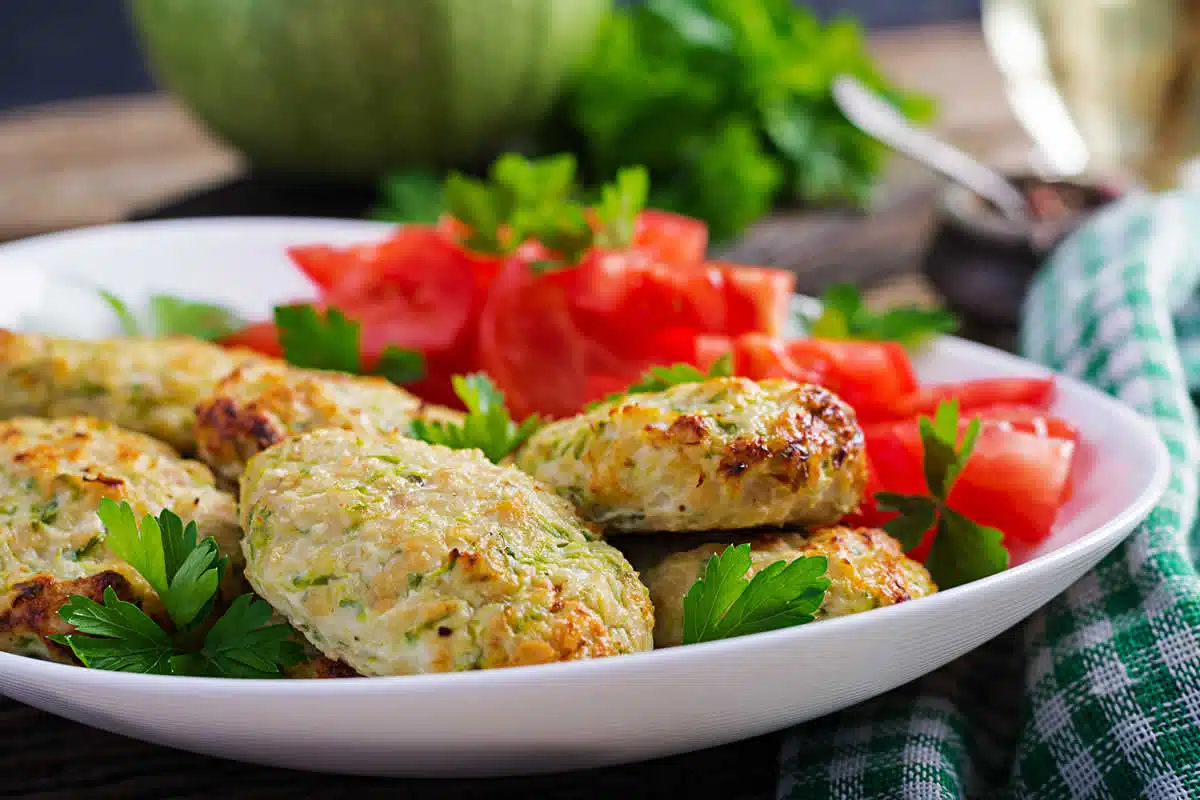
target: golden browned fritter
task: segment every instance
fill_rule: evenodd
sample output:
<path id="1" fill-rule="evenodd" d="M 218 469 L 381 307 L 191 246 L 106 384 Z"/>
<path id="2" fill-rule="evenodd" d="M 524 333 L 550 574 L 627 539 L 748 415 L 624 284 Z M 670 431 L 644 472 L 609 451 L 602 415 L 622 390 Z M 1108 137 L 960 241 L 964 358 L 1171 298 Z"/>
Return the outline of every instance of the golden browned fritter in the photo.
<path id="1" fill-rule="evenodd" d="M 329 679 L 363 677 L 357 672 L 342 662 L 331 659 L 317 652 L 294 667 L 284 668 L 284 673 L 288 678 L 299 679 Z"/>
<path id="2" fill-rule="evenodd" d="M 791 561 L 801 556 L 825 556 L 828 561 L 827 577 L 832 581 L 821 606 L 814 616 L 819 619 L 849 615 L 926 596 L 938 590 L 924 566 L 904 554 L 898 542 L 882 530 L 832 527 L 810 533 L 771 533 L 739 537 L 728 541 L 712 542 L 668 556 L 643 574 L 655 608 L 655 643 L 658 648 L 682 644 L 683 622 L 683 598 L 703 573 L 710 557 L 722 552 L 731 544 L 751 543 L 751 565 L 747 577 L 777 561 Z"/>
<path id="3" fill-rule="evenodd" d="M 391 675 L 493 668 L 600 657 L 650 649 L 654 616 L 646 590 L 625 558 L 582 521 L 570 505 L 516 469 L 494 465 L 476 450 L 455 450 L 397 436 L 370 435 L 327 428 L 289 438 L 251 459 L 240 488 L 248 582 L 321 651 L 366 675 Z"/>
<path id="4" fill-rule="evenodd" d="M 459 422 L 463 415 L 451 409 L 428 404 L 385 379 L 294 368 L 278 362 L 260 361 L 242 365 L 219 382 L 211 396 L 203 400 L 196 409 L 198 421 L 196 436 L 199 454 L 222 478 L 237 481 L 250 457 L 293 434 L 324 428 L 338 428 L 368 433 L 406 433 L 412 420 L 418 417 Z"/>
<path id="5" fill-rule="evenodd" d="M 50 640 L 51 635 L 72 633 L 73 629 L 57 613 L 72 595 L 79 595 L 102 604 L 105 590 L 111 586 L 119 599 L 129 602 L 138 600 L 128 580 L 119 573 L 109 569 L 72 580 L 59 580 L 49 575 L 40 574 L 10 586 L 0 598 L 0 651 L 9 652 L 64 663 L 77 663 L 71 650 Z M 144 610 L 163 619 L 161 609 L 152 608 L 156 603 L 150 602 Z"/>
<path id="6" fill-rule="evenodd" d="M 21 416 L 58 417 L 85 415 L 113 421 L 125 428 L 155 436 L 186 453 L 194 450 L 195 404 L 210 395 L 218 381 L 244 361 L 263 357 L 246 350 L 230 350 L 193 338 L 117 338 L 89 341 L 0 330 L 0 419 Z"/>
<path id="7" fill-rule="evenodd" d="M 104 544 L 105 531 L 97 513 L 102 498 L 128 502 L 137 517 L 167 509 L 196 524 L 200 538 L 212 536 L 231 563 L 221 587 L 224 599 L 242 592 L 240 534 L 234 497 L 216 488 L 211 471 L 199 462 L 184 459 L 163 442 L 94 418 L 73 417 L 56 419 L 20 418 L 0 421 L 0 647 L 52 657 L 62 657 L 62 651 L 47 642 L 46 637 L 64 630 L 55 612 L 69 594 L 78 593 L 100 601 L 105 586 L 111 585 L 121 597 L 140 604 L 153 616 L 159 609 L 158 599 L 143 578 Z"/>
<path id="8" fill-rule="evenodd" d="M 753 381 L 742 378 L 719 378 L 674 386 L 662 392 L 627 395 L 576 416 L 544 426 L 518 453 L 515 464 L 577 504 L 585 517 L 615 532 L 735 530 L 763 526 L 831 524 L 857 507 L 866 479 L 865 442 L 852 409 L 829 390 L 784 380 Z"/>

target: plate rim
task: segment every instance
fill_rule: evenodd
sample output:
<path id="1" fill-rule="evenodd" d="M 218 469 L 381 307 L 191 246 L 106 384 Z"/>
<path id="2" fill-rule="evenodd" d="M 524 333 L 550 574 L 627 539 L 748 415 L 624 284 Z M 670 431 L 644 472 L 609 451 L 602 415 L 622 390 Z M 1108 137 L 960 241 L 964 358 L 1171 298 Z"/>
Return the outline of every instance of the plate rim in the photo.
<path id="1" fill-rule="evenodd" d="M 977 595 L 1002 590 L 1003 585 L 1054 569 L 1084 553 L 1112 550 L 1145 519 L 1168 490 L 1172 466 L 1169 451 L 1151 420 L 1123 402 L 1079 380 L 1013 354 L 953 336 L 943 336 L 940 342 L 965 356 L 976 350 L 1030 375 L 1052 375 L 1086 400 L 1105 408 L 1106 415 L 1153 450 L 1153 469 L 1141 492 L 1117 514 L 1074 541 L 995 575 L 912 601 L 872 610 L 872 614 L 857 614 L 823 621 L 820 626 L 800 626 L 729 639 L 603 658 L 461 673 L 436 673 L 329 680 L 244 679 L 155 675 L 99 670 L 0 652 L 0 670 L 78 689 L 106 688 L 168 695 L 180 691 L 213 696 L 290 696 L 307 699 L 329 699 L 399 693 L 492 688 L 497 690 L 513 684 L 599 678 L 616 681 L 645 672 L 703 666 L 705 657 L 770 651 L 783 641 L 853 636 L 853 631 L 918 614 L 937 614 L 937 608 Z M 19 257 L 20 252 L 99 235 L 135 235 L 139 231 L 214 227 L 312 230 L 319 227 L 385 232 L 398 226 L 391 222 L 317 217 L 190 217 L 92 226 L 36 236 L 0 245 L 0 270 L 12 267 L 3 261 Z M 798 294 L 799 302 L 807 306 L 816 301 Z"/>

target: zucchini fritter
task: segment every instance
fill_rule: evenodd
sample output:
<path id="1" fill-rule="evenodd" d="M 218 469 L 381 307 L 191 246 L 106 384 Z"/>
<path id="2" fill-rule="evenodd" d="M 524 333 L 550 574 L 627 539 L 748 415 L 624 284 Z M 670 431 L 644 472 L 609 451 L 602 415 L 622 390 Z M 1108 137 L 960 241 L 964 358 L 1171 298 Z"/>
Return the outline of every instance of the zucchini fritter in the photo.
<path id="1" fill-rule="evenodd" d="M 245 350 L 232 351 L 210 343 L 186 337 L 160 339 L 140 338 L 118 338 L 88 341 L 0 330 L 0 419 L 19 416 L 60 417 L 85 415 L 113 421 L 125 428 L 162 439 L 184 453 L 194 451 L 195 404 L 210 395 L 217 382 L 245 360 L 262 357 Z"/>
<path id="2" fill-rule="evenodd" d="M 196 407 L 198 422 L 196 438 L 200 456 L 224 479 L 238 480 L 249 458 L 292 434 L 326 427 L 347 429 L 365 433 L 403 433 L 417 416 L 453 421 L 461 418 L 460 412 L 426 403 L 385 379 L 294 368 L 279 362 L 258 361 L 239 367 L 218 383 L 212 394 Z"/>
<path id="3" fill-rule="evenodd" d="M 397 436 L 367 436 L 340 429 L 324 429 L 292 437 L 252 458 L 241 483 L 241 516 L 245 529 L 246 576 L 254 588 L 329 658 L 342 661 L 364 675 L 392 675 L 491 668 L 598 657 L 651 649 L 653 617 L 647 591 L 626 559 L 580 519 L 572 507 L 517 470 L 491 464 L 477 451 L 457 451 Z"/>
<path id="4" fill-rule="evenodd" d="M 46 640 L 50 634 L 65 632 L 66 626 L 55 613 L 70 594 L 81 594 L 100 601 L 105 587 L 111 585 L 121 598 L 144 604 L 148 614 L 161 610 L 156 596 L 139 574 L 104 546 L 102 523 L 96 513 L 102 498 L 127 501 L 138 517 L 170 509 L 186 521 L 195 520 L 200 538 L 212 535 L 231 563 L 221 590 L 226 599 L 242 588 L 240 537 L 234 497 L 215 488 L 213 474 L 201 463 L 180 458 L 167 444 L 101 420 L 80 417 L 58 419 L 16 418 L 0 423 L 0 648 L 71 662 L 69 651 Z"/>
<path id="5" fill-rule="evenodd" d="M 683 622 L 683 599 L 696 580 L 702 577 L 707 563 L 712 555 L 723 552 L 729 544 L 751 543 L 751 565 L 747 577 L 777 561 L 791 561 L 800 556 L 825 556 L 828 560 L 827 577 L 832 581 L 822 604 L 814 616 L 819 619 L 848 615 L 925 596 L 936 592 L 937 588 L 923 565 L 906 556 L 895 539 L 881 530 L 832 527 L 810 533 L 775 533 L 736 538 L 731 542 L 714 542 L 668 556 L 644 574 L 656 612 L 655 643 L 658 648 L 682 644 Z"/>
<path id="6" fill-rule="evenodd" d="M 517 456 L 516 464 L 577 504 L 585 517 L 616 532 L 735 530 L 761 526 L 830 524 L 857 507 L 866 478 L 864 439 L 852 409 L 826 388 L 781 380 L 753 381 L 742 378 L 721 378 L 669 388 L 664 392 L 628 395 L 571 418 L 549 424 L 534 435 Z"/>

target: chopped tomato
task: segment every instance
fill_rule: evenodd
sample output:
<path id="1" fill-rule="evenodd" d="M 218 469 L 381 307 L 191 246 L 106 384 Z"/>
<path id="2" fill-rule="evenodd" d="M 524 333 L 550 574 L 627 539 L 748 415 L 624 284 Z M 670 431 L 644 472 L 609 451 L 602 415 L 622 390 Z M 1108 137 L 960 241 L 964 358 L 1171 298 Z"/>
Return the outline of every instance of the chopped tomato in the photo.
<path id="1" fill-rule="evenodd" d="M 1039 541 L 1049 534 L 1059 509 L 1067 499 L 1075 449 L 1075 441 L 1011 429 L 1003 420 L 985 420 L 973 451 L 949 498 L 949 506 L 978 523 L 998 528 L 1007 539 L 1027 543 Z M 923 449 L 916 419 L 888 424 L 867 426 L 864 431 L 878 489 L 907 494 L 927 494 L 922 467 Z M 963 419 L 960 432 L 970 423 Z"/>
<path id="2" fill-rule="evenodd" d="M 807 339 L 786 340 L 764 334 L 750 333 L 736 337 L 704 335 L 697 338 L 695 363 L 704 369 L 726 352 L 733 352 L 735 374 L 753 379 L 782 378 L 823 385 L 837 393 L 857 410 L 886 407 L 916 390 L 917 384 L 907 353 L 896 343 Z"/>
<path id="3" fill-rule="evenodd" d="M 795 274 L 786 270 L 714 262 L 709 265 L 719 270 L 724 281 L 726 308 L 726 326 L 724 332 L 735 335 L 745 333 L 764 333 L 770 335 L 779 335 L 783 330 L 790 315 L 796 280 Z"/>
<path id="4" fill-rule="evenodd" d="M 931 415 L 941 401 L 955 399 L 959 401 L 960 411 L 975 410 L 997 405 L 1025 405 L 1046 408 L 1052 396 L 1054 384 L 1051 377 L 1035 378 L 1034 377 L 971 380 L 957 383 L 923 387 L 900 400 L 889 409 L 879 409 L 877 418 L 903 419 L 921 414 Z"/>
<path id="5" fill-rule="evenodd" d="M 461 258 L 478 270 L 482 283 L 489 283 L 498 268 L 499 258 L 473 253 L 459 246 L 455 237 L 427 227 L 413 225 L 398 229 L 393 235 L 376 243 L 338 247 L 326 245 L 305 245 L 288 248 L 287 252 L 292 261 L 325 293 L 355 294 L 370 290 L 383 275 L 407 264 L 413 255 L 412 243 L 416 236 L 428 241 L 432 235 L 444 240 L 437 245 L 438 250 L 444 251 L 447 245 Z"/>
<path id="6" fill-rule="evenodd" d="M 745 334 L 733 340 L 734 369 L 735 374 L 757 380 L 773 378 L 784 378 L 804 383 L 824 383 L 823 365 L 797 363 L 792 357 L 784 340 L 763 334 Z"/>
<path id="7" fill-rule="evenodd" d="M 272 357 L 283 357 L 283 352 L 278 340 L 277 329 L 273 322 L 265 321 L 249 325 L 223 338 L 220 343 L 228 347 L 241 347 L 248 348 Z"/>
<path id="8" fill-rule="evenodd" d="M 567 293 L 560 282 L 533 275 L 524 259 L 512 258 L 505 263 L 484 307 L 479 326 L 479 353 L 483 368 L 505 394 L 507 403 L 515 419 L 537 412 L 558 417 L 573 415 L 585 404 L 588 392 L 588 348 L 571 316 Z"/>
<path id="9" fill-rule="evenodd" d="M 917 380 L 907 353 L 902 346 L 894 342 L 848 341 L 815 339 L 801 339 L 788 342 L 787 353 L 797 365 L 823 376 L 822 383 L 838 394 L 863 417 L 873 417 L 875 409 L 892 407 L 899 399 L 909 395 L 917 390 Z"/>
<path id="10" fill-rule="evenodd" d="M 725 354 L 732 356 L 733 374 L 755 380 L 783 378 L 805 383 L 820 383 L 824 381 L 823 365 L 801 365 L 794 360 L 788 351 L 788 342 L 780 338 L 758 333 L 749 333 L 737 337 L 715 334 L 704 334 L 695 338 L 693 364 L 704 371 Z"/>
<path id="11" fill-rule="evenodd" d="M 708 237 L 707 225 L 699 220 L 665 211 L 646 209 L 638 217 L 634 226 L 633 249 L 643 252 L 655 260 L 674 265 L 699 263 L 704 259 Z"/>
<path id="12" fill-rule="evenodd" d="M 416 349 L 426 353 L 451 349 L 463 339 L 472 340 L 461 344 L 468 348 L 473 341 L 473 331 L 467 330 L 476 296 L 476 282 L 470 266 L 458 248 L 432 229 L 411 226 L 402 230 L 380 248 L 386 248 L 386 256 L 378 258 L 376 276 L 369 287 L 349 286 L 339 287 L 326 293 L 325 301 L 362 324 L 362 344 L 364 360 L 368 366 L 387 345 Z"/>
<path id="13" fill-rule="evenodd" d="M 658 331 L 674 328 L 688 328 L 698 331 L 720 331 L 724 329 L 726 309 L 721 272 L 702 265 L 668 265 L 637 253 L 592 251 L 577 268 L 558 272 L 555 277 L 570 287 L 572 313 L 586 334 L 622 353 L 646 352 L 647 338 Z"/>
<path id="14" fill-rule="evenodd" d="M 389 346 L 417 350 L 426 357 L 427 377 L 408 388 L 427 400 L 458 406 L 449 377 L 474 369 L 477 356 L 477 321 L 494 272 L 485 258 L 464 250 L 444 234 L 432 228 L 414 225 L 401 228 L 392 236 L 376 244 L 348 247 L 306 246 L 289 249 L 290 256 L 323 291 L 317 306 L 337 308 L 360 325 L 360 345 L 364 369 L 373 369 L 382 351 Z M 281 355 L 274 325 L 262 322 L 226 338 L 226 344 L 247 346 L 271 355 Z"/>
<path id="15" fill-rule="evenodd" d="M 346 268 L 349 261 L 358 261 L 357 257 L 350 254 L 349 250 L 325 245 L 307 245 L 288 248 L 287 253 L 289 257 L 318 288 L 326 290 L 333 288 L 346 276 Z"/>
<path id="16" fill-rule="evenodd" d="M 728 343 L 728 339 L 724 337 L 697 336 L 694 329 L 675 327 L 656 332 L 649 340 L 646 350 L 652 355 L 646 358 L 646 367 L 683 363 L 693 364 L 705 370 L 723 354 L 731 352 L 728 347 L 716 353 L 706 361 L 701 358 L 701 342 L 711 338 L 719 341 L 723 339 Z"/>
<path id="17" fill-rule="evenodd" d="M 973 411 L 971 416 L 977 416 L 986 424 L 994 424 L 1004 429 L 1013 430 L 1046 438 L 1056 438 L 1078 443 L 1079 437 L 1078 429 L 1068 421 L 1051 415 L 1043 409 L 1035 406 L 1011 405 L 997 405 Z"/>

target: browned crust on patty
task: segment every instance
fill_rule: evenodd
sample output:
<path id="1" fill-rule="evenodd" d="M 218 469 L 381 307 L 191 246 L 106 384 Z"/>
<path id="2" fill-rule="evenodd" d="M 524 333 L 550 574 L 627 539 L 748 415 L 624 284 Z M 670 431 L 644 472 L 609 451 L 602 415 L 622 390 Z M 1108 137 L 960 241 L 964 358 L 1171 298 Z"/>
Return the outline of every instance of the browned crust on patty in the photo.
<path id="1" fill-rule="evenodd" d="M 102 604 L 105 590 L 111 587 L 121 600 L 134 602 L 136 598 L 127 579 L 115 571 L 108 570 L 75 580 L 59 580 L 47 575 L 39 575 L 14 585 L 0 603 L 0 651 L 34 652 L 38 650 L 32 640 L 38 641 L 46 656 L 57 662 L 75 664 L 79 663 L 69 648 L 52 641 L 49 636 L 72 633 L 75 629 L 59 616 L 58 611 L 72 595 L 79 595 Z M 29 645 L 21 646 L 21 641 L 29 641 Z"/>

